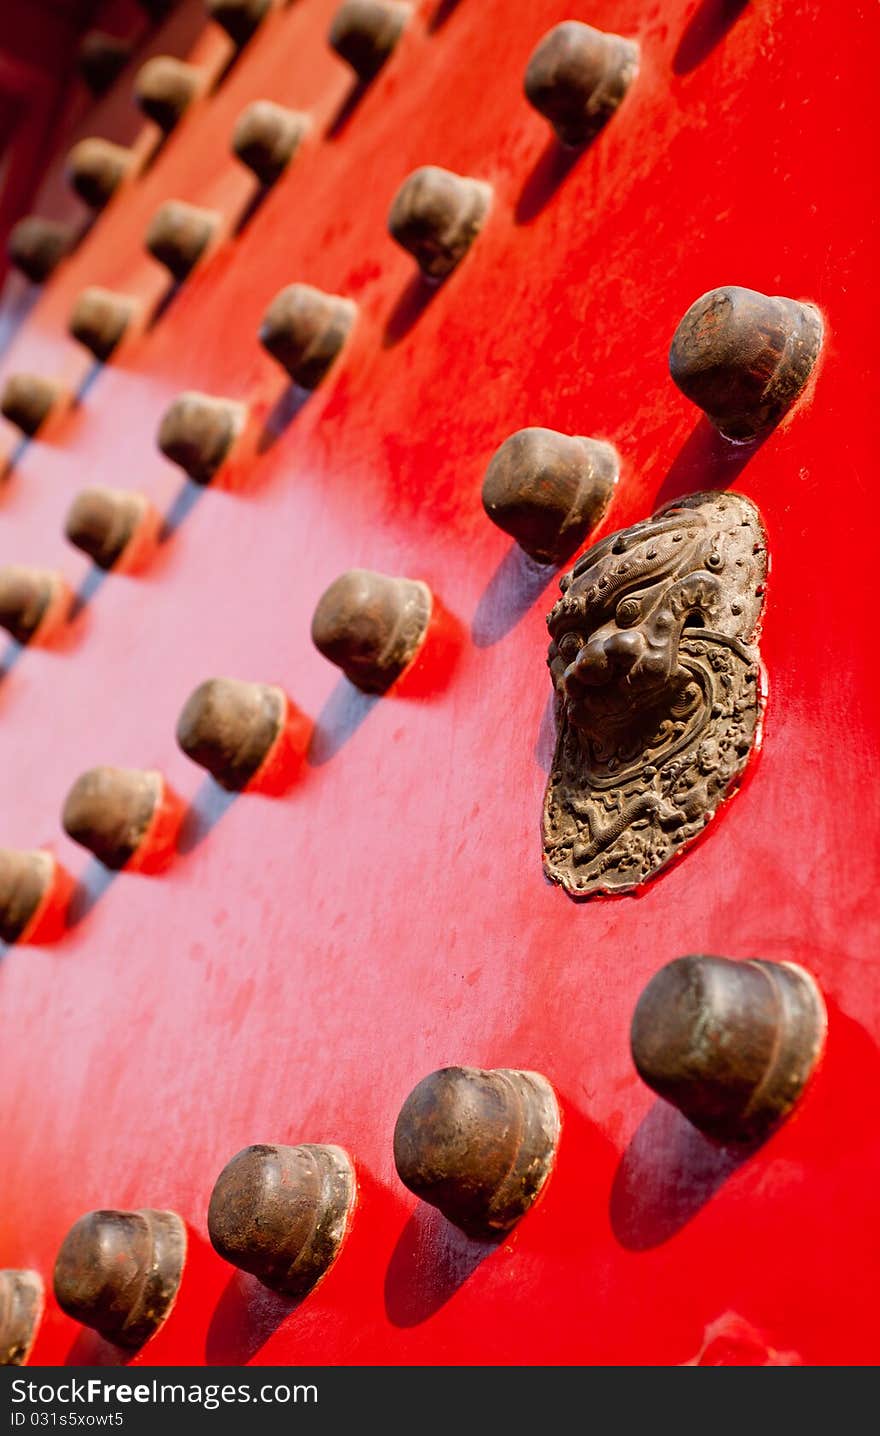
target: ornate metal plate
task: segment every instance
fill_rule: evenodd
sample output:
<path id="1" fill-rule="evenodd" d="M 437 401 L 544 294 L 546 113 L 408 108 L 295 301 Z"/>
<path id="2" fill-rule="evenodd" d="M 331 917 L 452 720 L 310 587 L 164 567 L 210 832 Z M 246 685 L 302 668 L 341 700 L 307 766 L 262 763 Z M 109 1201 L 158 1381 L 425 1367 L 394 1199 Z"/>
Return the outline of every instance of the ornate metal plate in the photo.
<path id="1" fill-rule="evenodd" d="M 649 879 L 695 839 L 739 781 L 752 748 L 759 740 L 764 688 L 757 644 L 767 566 L 765 536 L 756 506 L 740 495 L 709 491 L 680 500 L 646 520 L 610 536 L 586 552 L 560 582 L 562 595 L 547 618 L 551 637 L 548 661 L 557 698 L 557 743 L 544 806 L 543 839 L 545 872 L 574 898 L 631 891 Z"/>

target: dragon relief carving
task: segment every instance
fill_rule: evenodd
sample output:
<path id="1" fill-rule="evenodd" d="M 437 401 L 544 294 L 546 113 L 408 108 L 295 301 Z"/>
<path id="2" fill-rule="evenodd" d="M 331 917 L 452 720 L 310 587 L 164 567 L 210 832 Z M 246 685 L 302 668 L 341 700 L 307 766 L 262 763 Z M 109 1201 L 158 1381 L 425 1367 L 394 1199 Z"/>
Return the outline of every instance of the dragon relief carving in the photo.
<path id="1" fill-rule="evenodd" d="M 767 566 L 765 536 L 757 508 L 741 495 L 709 491 L 687 497 L 590 548 L 560 581 L 562 595 L 547 618 L 551 639 L 548 660 L 557 701 L 557 742 L 543 810 L 544 871 L 574 898 L 631 891 L 651 877 L 695 839 L 739 781 L 753 746 L 759 741 L 764 685 L 757 645 Z"/>

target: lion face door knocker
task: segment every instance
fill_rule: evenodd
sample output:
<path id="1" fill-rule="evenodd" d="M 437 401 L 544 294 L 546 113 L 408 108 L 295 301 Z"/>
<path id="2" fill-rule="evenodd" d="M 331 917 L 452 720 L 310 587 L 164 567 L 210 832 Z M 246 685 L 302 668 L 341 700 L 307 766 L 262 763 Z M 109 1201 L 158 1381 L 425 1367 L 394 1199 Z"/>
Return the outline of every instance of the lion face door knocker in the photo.
<path id="1" fill-rule="evenodd" d="M 557 743 L 544 805 L 543 838 L 545 873 L 575 898 L 632 891 L 656 873 L 699 834 L 738 783 L 753 747 L 759 740 L 764 688 L 757 644 L 767 566 L 765 536 L 757 508 L 744 497 L 722 491 L 694 494 L 593 546 L 560 581 L 562 595 L 547 618 L 551 639 L 548 660 L 557 700 Z"/>

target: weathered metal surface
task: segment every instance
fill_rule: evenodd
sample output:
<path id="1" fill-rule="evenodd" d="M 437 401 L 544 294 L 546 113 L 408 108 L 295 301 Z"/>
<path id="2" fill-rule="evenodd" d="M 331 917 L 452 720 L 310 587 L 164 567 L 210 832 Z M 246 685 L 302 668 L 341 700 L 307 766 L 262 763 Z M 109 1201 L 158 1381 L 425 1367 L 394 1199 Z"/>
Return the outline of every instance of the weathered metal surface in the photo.
<path id="1" fill-rule="evenodd" d="M 7 1270 L 0 1271 L 0 1365 L 24 1365 L 27 1361 L 36 1336 L 44 1305 L 44 1292 L 42 1280 L 38 1272 L 25 1270 Z"/>
<path id="2" fill-rule="evenodd" d="M 150 221 L 145 237 L 145 245 L 150 254 L 167 269 L 175 280 L 182 281 L 188 276 L 205 253 L 218 229 L 219 217 L 215 212 L 175 200 L 169 200 L 160 207 Z"/>
<path id="3" fill-rule="evenodd" d="M 28 437 L 34 437 L 48 420 L 50 415 L 61 399 L 61 391 L 58 385 L 38 374 L 16 373 L 8 377 L 0 393 L 0 414 Z"/>
<path id="4" fill-rule="evenodd" d="M 9 303 L 31 305 L 2 366 L 90 387 L 48 441 L 26 444 L 4 424 L 3 559 L 61 572 L 85 598 L 55 647 L 2 652 L 0 783 L 7 846 L 54 851 L 77 879 L 73 918 L 58 943 L 8 951 L 1 962 L 4 1177 L 0 1261 L 48 1275 L 65 1230 L 90 1206 L 173 1207 L 191 1224 L 190 1256 L 174 1313 L 136 1363 L 684 1363 L 733 1311 L 769 1349 L 819 1365 L 876 1363 L 878 1131 L 864 1094 L 876 1086 L 878 911 L 871 875 L 879 858 L 875 611 L 867 546 L 876 527 L 875 439 L 868 391 L 874 360 L 871 157 L 877 9 L 859 0 L 846 12 L 805 0 L 730 8 L 693 0 L 594 0 L 589 23 L 639 41 L 641 68 L 616 116 L 586 150 L 566 154 L 521 92 L 529 54 L 572 5 L 471 0 L 420 7 L 378 78 L 352 103 L 352 73 L 326 43 L 337 0 L 274 7 L 234 65 L 38 293 L 10 275 Z M 724 488 L 756 502 L 773 556 L 760 650 L 771 682 L 760 758 L 700 843 L 630 900 L 572 904 L 539 870 L 537 818 L 554 742 L 543 659 L 552 585 L 483 514 L 481 480 L 501 441 L 526 425 L 600 437 L 621 454 L 621 473 L 602 533 L 632 525 L 683 494 Z M 720 1151 L 640 1081 L 629 1052 L 628 1029 L 641 990 L 677 954 L 704 951 L 798 963 L 818 981 L 830 1010 L 827 1055 L 790 1119 L 748 1156 Z M 477 1244 L 408 1192 L 395 1173 L 391 1136 L 402 1101 L 425 1072 L 453 1064 L 539 1070 L 553 1083 L 564 1117 L 555 1170 L 538 1202 L 501 1244 Z M 293 1142 L 341 1142 L 359 1167 L 359 1208 L 341 1259 L 296 1311 L 284 1311 L 212 1250 L 205 1223 L 209 1194 L 229 1155 L 256 1141 Z M 816 304 L 827 328 L 821 357 L 798 403 L 761 444 L 728 444 L 670 381 L 667 359 L 674 328 L 697 295 L 731 282 Z M 442 669 L 427 641 L 407 684 L 376 703 L 352 690 L 310 643 L 309 618 L 328 583 L 353 566 L 420 576 L 447 605 L 456 663 Z M 226 795 L 176 747 L 174 725 L 185 695 L 214 672 L 278 684 L 310 715 L 314 731 L 298 782 L 280 799 Z M 180 851 L 159 882 L 108 874 L 59 830 L 60 801 L 76 773 L 103 761 L 163 771 L 188 805 Z M 384 230 L 389 206 L 406 174 L 429 162 L 492 184 L 494 200 L 478 240 L 444 286 L 428 290 Z M 84 482 L 145 492 L 168 521 L 157 561 L 140 579 L 100 578 L 62 534 L 66 509 Z M 325 383 L 305 398 L 257 341 L 260 318 L 279 289 L 299 281 L 355 301 L 359 320 Z M 160 415 L 182 390 L 226 396 L 250 407 L 260 442 L 230 460 L 230 487 L 196 490 L 154 450 Z M 228 151 L 237 115 L 258 97 L 310 113 L 314 129 L 287 172 L 253 212 L 254 179 Z M 225 237 L 156 318 L 168 277 L 142 250 L 149 217 L 171 196 L 223 214 Z M 64 331 L 75 297 L 92 284 L 133 295 L 155 319 L 99 371 Z M 50 1292 L 32 1360 L 72 1365 L 119 1358 L 61 1312 Z M 231 46 L 198 2 L 202 34 L 176 54 L 219 75 Z M 87 130 L 131 144 L 129 91 L 104 126 Z"/>
<path id="5" fill-rule="evenodd" d="M 134 158 L 130 149 L 99 138 L 88 138 L 78 142 L 69 153 L 67 161 L 68 179 L 73 189 L 85 203 L 94 209 L 102 209 L 110 200 L 131 168 Z"/>
<path id="6" fill-rule="evenodd" d="M 189 697 L 178 719 L 176 733 L 179 745 L 189 758 L 208 770 L 223 787 L 235 792 L 247 786 L 267 761 L 284 730 L 287 718 L 288 700 L 282 690 L 272 686 L 230 679 L 210 679 L 199 685 Z"/>
<path id="7" fill-rule="evenodd" d="M 154 1336 L 171 1312 L 179 1287 L 186 1254 L 186 1226 L 174 1211 L 141 1209 L 133 1211 L 99 1210 L 87 1213 L 73 1225 L 62 1242 L 54 1267 L 54 1293 L 61 1310 L 122 1348 L 137 1349 Z"/>
<path id="8" fill-rule="evenodd" d="M 206 8 L 209 15 L 223 28 L 238 47 L 243 46 L 251 39 L 272 5 L 272 0 L 206 0 Z"/>
<path id="9" fill-rule="evenodd" d="M 73 235 L 68 225 L 34 215 L 20 220 L 11 230 L 8 245 L 9 260 L 33 283 L 41 283 L 46 280 L 73 244 Z"/>
<path id="10" fill-rule="evenodd" d="M 34 924 L 55 882 L 57 865 L 51 854 L 42 851 L 23 852 L 0 848 L 0 938 L 7 943 L 13 943 L 25 937 Z"/>
<path id="11" fill-rule="evenodd" d="M 688 497 L 591 548 L 560 581 L 562 595 L 547 618 L 551 637 L 548 662 L 557 702 L 557 742 L 544 805 L 544 857 L 546 874 L 573 898 L 634 890 L 697 838 L 740 779 L 754 744 L 759 740 L 764 694 L 757 645 L 767 568 L 764 530 L 754 504 L 740 495 L 705 493 Z"/>
<path id="12" fill-rule="evenodd" d="M 20 644 L 50 639 L 64 621 L 71 602 L 71 590 L 61 573 L 29 566 L 9 564 L 0 568 L 0 625 Z"/>
<path id="13" fill-rule="evenodd" d="M 266 1287 L 287 1297 L 302 1299 L 318 1285 L 338 1256 L 353 1212 L 356 1195 L 355 1173 L 349 1155 L 339 1146 L 306 1144 L 292 1146 L 252 1145 L 233 1157 L 218 1178 L 211 1195 L 207 1219 L 211 1242 L 222 1258 L 254 1276 Z"/>
<path id="14" fill-rule="evenodd" d="M 532 105 L 549 120 L 562 144 L 575 148 L 590 143 L 617 110 L 637 72 L 639 53 L 637 44 L 618 35 L 608 34 L 575 20 L 559 24 L 543 38 L 530 58 L 525 76 L 525 94 Z"/>
<path id="15" fill-rule="evenodd" d="M 102 95 L 108 91 L 121 74 L 130 59 L 133 49 L 131 41 L 100 30 L 93 30 L 84 35 L 77 52 L 77 62 L 80 73 L 93 94 Z"/>
<path id="16" fill-rule="evenodd" d="M 464 257 L 484 223 L 491 196 L 490 188 L 483 182 L 456 174 L 434 165 L 421 166 L 405 179 L 394 198 L 388 218 L 388 227 L 392 238 L 415 257 L 423 274 L 432 281 L 446 278 Z"/>
<path id="17" fill-rule="evenodd" d="M 144 115 L 153 121 L 163 133 L 169 133 L 176 127 L 204 84 L 206 78 L 199 69 L 172 56 L 153 56 L 139 70 L 134 83 L 134 99 Z"/>
<path id="18" fill-rule="evenodd" d="M 209 484 L 227 458 L 244 423 L 244 409 L 240 404 L 204 394 L 190 392 L 178 395 L 162 417 L 157 436 L 158 449 L 170 460 L 183 469 L 190 479 L 199 484 Z"/>
<path id="19" fill-rule="evenodd" d="M 340 353 L 349 335 L 356 318 L 356 306 L 351 301 L 336 295 L 327 294 L 309 285 L 295 284 L 286 287 L 273 299 L 262 319 L 259 331 L 260 342 L 296 382 L 304 388 L 313 389 L 321 382 Z"/>
<path id="20" fill-rule="evenodd" d="M 636 1005 L 631 1032 L 632 1057 L 642 1079 L 711 1139 L 723 1143 L 754 1143 L 764 1140 L 797 1103 L 823 1051 L 828 1020 L 819 988 L 807 972 L 796 964 L 759 961 L 734 961 L 712 956 L 687 956 L 667 964 L 651 979 Z"/>
<path id="21" fill-rule="evenodd" d="M 460 1067 L 442 1069 L 422 1079 L 403 1104 L 394 1130 L 394 1156 L 398 1174 L 406 1186 L 423 1200 L 438 1208 L 447 1218 L 471 1237 L 492 1240 L 510 1231 L 532 1206 L 551 1172 L 560 1130 L 559 1109 L 552 1087 L 541 1074 L 503 1069 L 489 1071 Z"/>
<path id="22" fill-rule="evenodd" d="M 361 81 L 368 81 L 375 77 L 393 52 L 412 13 L 412 7 L 396 0 L 345 0 L 334 16 L 329 35 L 329 43 L 352 68 Z"/>

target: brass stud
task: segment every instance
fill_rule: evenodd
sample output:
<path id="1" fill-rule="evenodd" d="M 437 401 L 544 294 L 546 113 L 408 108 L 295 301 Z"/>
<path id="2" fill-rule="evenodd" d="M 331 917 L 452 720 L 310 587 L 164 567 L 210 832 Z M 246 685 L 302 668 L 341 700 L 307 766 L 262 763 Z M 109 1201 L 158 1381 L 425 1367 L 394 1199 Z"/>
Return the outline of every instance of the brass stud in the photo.
<path id="1" fill-rule="evenodd" d="M 720 1143 L 753 1143 L 766 1137 L 795 1106 L 823 1050 L 827 1019 L 821 993 L 810 975 L 796 964 L 761 961 L 737 961 L 711 956 L 688 956 L 671 961 L 653 977 L 639 998 L 632 1022 L 631 1044 L 634 1063 L 642 1080 L 705 1134 Z"/>
<path id="2" fill-rule="evenodd" d="M 133 165 L 132 150 L 100 138 L 89 138 L 78 142 L 68 154 L 66 167 L 68 180 L 74 190 L 86 204 L 95 209 L 101 209 L 107 204 Z"/>
<path id="3" fill-rule="evenodd" d="M 202 87 L 204 76 L 198 68 L 170 56 L 154 56 L 139 69 L 134 81 L 134 99 L 141 112 L 165 133 L 171 133 Z"/>
<path id="4" fill-rule="evenodd" d="M 506 1069 L 484 1070 L 453 1066 L 430 1074 L 413 1089 L 400 1111 L 394 1134 L 394 1159 L 401 1181 L 420 1198 L 438 1208 L 448 1219 L 472 1237 L 487 1239 L 509 1231 L 534 1203 L 552 1168 L 560 1132 L 559 1108 L 552 1087 L 541 1074 Z"/>
<path id="5" fill-rule="evenodd" d="M 10 232 L 7 244 L 7 251 L 10 262 L 17 268 L 33 283 L 43 283 L 74 245 L 74 234 L 67 225 L 35 216 L 29 216 L 17 222 Z"/>
<path id="6" fill-rule="evenodd" d="M 619 456 L 610 444 L 591 438 L 570 436 L 543 428 L 526 428 L 509 436 L 494 454 L 484 478 L 482 497 L 486 514 L 498 527 L 513 537 L 524 551 L 540 563 L 558 563 L 570 557 L 602 519 L 610 501 L 619 471 Z"/>
<path id="7" fill-rule="evenodd" d="M 270 9 L 272 0 L 206 0 L 206 6 L 209 16 L 221 26 L 233 41 L 237 48 L 243 47 L 252 37 Z"/>
<path id="8" fill-rule="evenodd" d="M 92 286 L 83 291 L 77 299 L 71 312 L 68 326 L 70 334 L 101 362 L 107 361 L 122 339 L 137 309 L 137 303 L 129 297 L 97 286 Z"/>
<path id="9" fill-rule="evenodd" d="M 195 483 L 208 484 L 228 457 L 245 421 L 245 407 L 235 402 L 190 391 L 178 396 L 167 409 L 161 421 L 157 439 L 158 448 L 169 460 L 180 466 Z"/>
<path id="10" fill-rule="evenodd" d="M 311 632 L 314 645 L 330 661 L 340 667 L 351 682 L 367 693 L 384 693 L 411 663 L 425 637 L 432 612 L 432 597 L 429 588 L 421 581 L 392 577 L 366 570 L 353 569 L 338 577 L 321 597 L 314 613 Z"/>
<path id="11" fill-rule="evenodd" d="M 16 565 L 5 565 L 0 570 L 0 625 L 20 643 L 45 641 L 61 626 L 69 611 L 72 595 L 63 576 L 55 572 Z"/>
<path id="12" fill-rule="evenodd" d="M 324 1277 L 340 1252 L 356 1197 L 355 1173 L 347 1153 L 337 1146 L 304 1144 L 295 1147 L 260 1144 L 243 1149 L 227 1164 L 213 1188 L 208 1211 L 208 1230 L 213 1245 L 223 1259 L 255 1276 L 265 1287 L 291 1298 L 303 1298 Z"/>
<path id="13" fill-rule="evenodd" d="M 0 413 L 29 438 L 36 435 L 61 397 L 61 390 L 59 386 L 39 375 L 19 373 L 8 376 L 0 397 Z"/>
<path id="14" fill-rule="evenodd" d="M 692 305 L 679 324 L 672 341 L 669 362 L 672 379 L 689 399 L 699 406 L 724 436 L 736 442 L 747 442 L 769 431 L 783 416 L 802 391 L 818 358 L 823 338 L 823 325 L 820 313 L 813 305 L 730 285 L 706 293 Z"/>
<path id="15" fill-rule="evenodd" d="M 591 141 L 619 107 L 636 74 L 639 57 L 638 45 L 617 35 L 604 32 L 577 21 L 565 21 L 548 32 L 539 43 L 528 63 L 525 79 L 525 95 L 535 109 L 549 120 L 561 142 L 568 147 L 579 147 Z"/>
<path id="16" fill-rule="evenodd" d="M 259 331 L 259 341 L 297 383 L 308 390 L 317 387 L 342 349 L 353 325 L 358 308 L 352 301 L 303 284 L 293 284 L 280 291 L 265 313 Z"/>
<path id="17" fill-rule="evenodd" d="M 97 96 L 105 94 L 112 86 L 124 69 L 132 55 L 132 45 L 127 41 L 105 32 L 94 30 L 85 35 L 78 49 L 77 62 L 81 76 L 92 93 Z"/>
<path id="18" fill-rule="evenodd" d="M 345 0 L 334 16 L 329 34 L 329 44 L 354 71 L 361 81 L 368 81 L 375 76 L 390 56 L 399 41 L 412 13 L 411 5 L 390 0 Z"/>
<path id="19" fill-rule="evenodd" d="M 66 1234 L 55 1263 L 54 1290 L 59 1306 L 67 1315 L 100 1333 L 104 1338 L 124 1348 L 137 1349 L 156 1333 L 169 1316 L 179 1290 L 186 1254 L 186 1228 L 175 1212 L 143 1209 L 135 1211 L 103 1210 L 90 1212 L 80 1218 Z"/>
<path id="20" fill-rule="evenodd" d="M 254 779 L 270 758 L 284 730 L 288 714 L 288 699 L 281 688 L 238 680 L 215 678 L 201 683 L 189 697 L 179 717 L 176 732 L 177 742 L 185 754 L 212 774 L 216 781 L 229 790 L 239 791 Z"/>
<path id="21" fill-rule="evenodd" d="M 153 848 L 165 819 L 172 796 L 161 774 L 156 771 L 131 770 L 102 766 L 87 771 L 78 778 L 68 793 L 62 812 L 62 824 L 69 837 L 92 852 L 107 868 L 121 870 L 148 847 Z"/>
<path id="22" fill-rule="evenodd" d="M 237 158 L 255 174 L 261 184 L 268 187 L 276 183 L 299 147 L 309 127 L 309 117 L 267 100 L 257 100 L 248 105 L 239 116 L 232 134 L 232 149 Z"/>
<path id="23" fill-rule="evenodd" d="M 389 232 L 395 241 L 415 257 L 424 275 L 431 279 L 440 280 L 446 277 L 462 259 L 483 225 L 491 198 L 491 186 L 474 179 L 460 176 L 437 166 L 424 166 L 411 173 L 400 187 L 392 203 L 388 221 Z"/>
<path id="24" fill-rule="evenodd" d="M 44 1306 L 44 1292 L 42 1279 L 36 1271 L 28 1270 L 0 1269 L 0 1366 L 24 1366 L 27 1362 L 36 1338 Z"/>
<path id="25" fill-rule="evenodd" d="M 150 501 L 142 494 L 95 486 L 79 491 L 68 511 L 65 523 L 65 535 L 69 541 L 84 552 L 102 569 L 132 569 L 156 542 L 161 524 L 160 516 Z"/>
<path id="26" fill-rule="evenodd" d="M 42 930 L 50 907 L 65 907 L 69 890 L 69 880 L 65 871 L 51 853 L 42 850 L 28 851 L 0 849 L 0 937 L 5 943 L 28 942 Z"/>
<path id="27" fill-rule="evenodd" d="M 220 219 L 216 212 L 197 207 L 182 201 L 171 200 L 164 203 L 155 213 L 148 227 L 145 241 L 146 247 L 156 260 L 166 267 L 174 279 L 180 282 L 186 278 L 202 257 L 218 230 Z"/>

